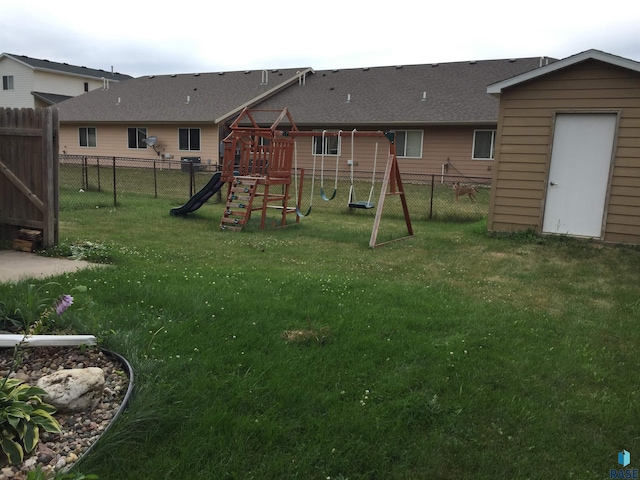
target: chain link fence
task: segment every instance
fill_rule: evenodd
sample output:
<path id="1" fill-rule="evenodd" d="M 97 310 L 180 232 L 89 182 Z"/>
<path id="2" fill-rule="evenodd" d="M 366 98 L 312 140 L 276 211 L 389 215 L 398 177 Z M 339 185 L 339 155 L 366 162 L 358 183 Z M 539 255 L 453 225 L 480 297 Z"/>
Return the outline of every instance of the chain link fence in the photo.
<path id="1" fill-rule="evenodd" d="M 198 157 L 184 157 L 180 160 L 155 160 L 115 157 L 82 156 L 60 155 L 60 210 L 70 210 L 133 205 L 155 198 L 166 199 L 171 205 L 180 206 L 207 184 L 211 177 L 220 168 L 215 164 L 203 164 Z M 413 220 L 426 220 L 473 221 L 485 217 L 488 211 L 491 183 L 491 178 L 442 174 L 401 174 L 409 211 Z M 354 172 L 353 179 L 350 171 L 315 172 L 307 170 L 303 176 L 294 175 L 290 192 L 296 199 L 300 190 L 302 199 L 300 208 L 304 213 L 310 207 L 315 211 L 340 211 L 363 215 L 375 215 L 375 209 L 351 209 L 347 206 L 350 200 L 378 204 L 384 172 Z M 387 195 L 384 208 L 385 215 L 403 217 L 399 196 Z M 226 187 L 209 199 L 210 203 L 226 203 Z"/>

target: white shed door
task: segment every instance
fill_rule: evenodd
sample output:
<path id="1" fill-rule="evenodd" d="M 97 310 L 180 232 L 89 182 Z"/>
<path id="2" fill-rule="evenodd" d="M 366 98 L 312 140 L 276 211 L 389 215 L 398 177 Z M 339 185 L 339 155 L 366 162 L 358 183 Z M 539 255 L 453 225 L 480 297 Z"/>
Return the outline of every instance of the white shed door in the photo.
<path id="1" fill-rule="evenodd" d="M 615 114 L 558 114 L 556 118 L 550 165 L 549 177 L 543 223 L 543 233 L 556 233 L 590 237 L 601 237 L 606 194 L 612 155 L 617 118 Z"/>

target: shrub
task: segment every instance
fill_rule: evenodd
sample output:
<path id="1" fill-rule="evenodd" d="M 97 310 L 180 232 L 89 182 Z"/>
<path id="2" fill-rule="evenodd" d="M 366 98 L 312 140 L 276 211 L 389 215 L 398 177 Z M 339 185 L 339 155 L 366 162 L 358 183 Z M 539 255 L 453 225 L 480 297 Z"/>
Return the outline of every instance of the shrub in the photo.
<path id="1" fill-rule="evenodd" d="M 42 401 L 41 397 L 47 393 L 40 388 L 23 384 L 22 380 L 5 378 L 0 388 L 0 446 L 10 464 L 17 464 L 23 461 L 24 453 L 31 453 L 37 445 L 41 428 L 47 432 L 60 433 L 61 429 L 59 423 L 51 416 L 55 411 L 54 407 Z"/>

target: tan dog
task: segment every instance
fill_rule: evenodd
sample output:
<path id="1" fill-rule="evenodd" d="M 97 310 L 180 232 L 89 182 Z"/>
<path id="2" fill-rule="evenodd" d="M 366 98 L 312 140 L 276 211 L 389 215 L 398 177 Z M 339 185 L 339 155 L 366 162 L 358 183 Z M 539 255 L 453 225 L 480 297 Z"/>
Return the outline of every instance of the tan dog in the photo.
<path id="1" fill-rule="evenodd" d="M 453 188 L 455 195 L 455 201 L 457 204 L 459 196 L 468 195 L 473 203 L 476 199 L 476 191 L 474 187 L 470 186 L 462 186 L 457 182 L 453 184 Z"/>

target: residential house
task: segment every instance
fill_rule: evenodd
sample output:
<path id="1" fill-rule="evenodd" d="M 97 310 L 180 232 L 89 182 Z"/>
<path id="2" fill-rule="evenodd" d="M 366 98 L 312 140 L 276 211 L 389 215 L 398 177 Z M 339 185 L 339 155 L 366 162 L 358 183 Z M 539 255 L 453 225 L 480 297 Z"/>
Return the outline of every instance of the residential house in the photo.
<path id="1" fill-rule="evenodd" d="M 150 76 L 130 80 L 60 103 L 61 136 L 60 147 L 63 153 L 74 155 L 131 157 L 152 159 L 163 158 L 199 157 L 203 163 L 216 163 L 219 158 L 219 143 L 228 132 L 228 126 L 244 107 L 263 109 L 288 109 L 299 129 L 318 130 L 342 130 L 341 140 L 311 138 L 299 139 L 298 166 L 310 169 L 314 160 L 337 164 L 340 169 L 346 169 L 352 150 L 357 169 L 370 172 L 374 165 L 375 139 L 356 140 L 352 149 L 349 132 L 353 130 L 396 130 L 397 150 L 403 173 L 427 174 L 432 173 L 490 177 L 493 163 L 495 136 L 498 114 L 498 99 L 486 94 L 486 85 L 545 66 L 554 60 L 536 57 L 511 59 L 316 71 L 306 68 Z M 387 145 L 379 146 L 380 155 L 375 169 L 383 170 Z M 155 145 L 149 146 L 145 139 L 155 137 Z"/>
<path id="2" fill-rule="evenodd" d="M 487 92 L 500 98 L 500 107 L 496 143 L 496 152 L 488 224 L 489 231 L 508 231 L 532 229 L 539 233 L 568 235 L 618 243 L 640 244 L 640 63 L 596 50 L 589 50 L 489 86 Z"/>
<path id="3" fill-rule="evenodd" d="M 2 79 L 2 88 L 0 92 L 0 107 L 11 108 L 33 108 L 46 107 L 96 89 L 101 89 L 113 82 L 118 82 L 132 78 L 127 75 L 101 70 L 32 58 L 26 56 L 4 53 L 0 55 L 0 75 Z"/>

